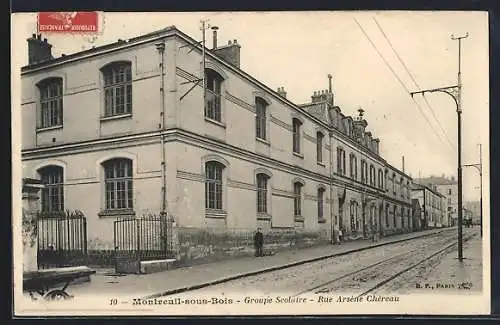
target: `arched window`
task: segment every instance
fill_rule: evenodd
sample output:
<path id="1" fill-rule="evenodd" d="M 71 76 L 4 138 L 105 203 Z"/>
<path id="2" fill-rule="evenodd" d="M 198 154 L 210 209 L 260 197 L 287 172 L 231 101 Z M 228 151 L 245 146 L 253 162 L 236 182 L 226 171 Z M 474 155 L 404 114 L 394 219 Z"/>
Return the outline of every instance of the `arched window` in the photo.
<path id="1" fill-rule="evenodd" d="M 318 207 L 317 205 L 318 211 L 318 220 L 320 220 L 324 219 L 324 197 L 325 189 L 323 188 L 318 188 L 317 193 L 317 201 Z"/>
<path id="2" fill-rule="evenodd" d="M 223 164 L 215 161 L 210 161 L 206 163 L 205 168 L 206 180 L 205 184 L 206 204 L 206 209 L 223 210 L 223 187 L 222 174 L 225 167 Z"/>
<path id="3" fill-rule="evenodd" d="M 294 215 L 297 216 L 301 216 L 301 212 L 302 190 L 303 184 L 299 182 L 295 182 L 294 185 Z"/>
<path id="4" fill-rule="evenodd" d="M 323 142 L 324 136 L 322 132 L 317 132 L 317 162 L 321 163 L 323 160 Z"/>
<path id="5" fill-rule="evenodd" d="M 40 122 L 39 127 L 44 128 L 64 125 L 63 124 L 63 101 L 62 82 L 62 78 L 49 78 L 39 83 L 38 85 L 40 93 Z"/>
<path id="6" fill-rule="evenodd" d="M 355 155 L 354 154 L 350 154 L 350 176 L 352 179 L 357 180 L 357 159 Z"/>
<path id="7" fill-rule="evenodd" d="M 267 139 L 267 134 L 266 130 L 267 126 L 266 117 L 267 102 L 261 98 L 260 97 L 256 97 L 255 103 L 256 107 L 256 137 L 263 140 Z"/>
<path id="8" fill-rule="evenodd" d="M 361 163 L 361 182 L 363 183 L 367 183 L 367 164 L 365 160 L 362 160 Z"/>
<path id="9" fill-rule="evenodd" d="M 370 165 L 370 185 L 373 186 L 375 185 L 375 169 L 373 165 Z"/>
<path id="10" fill-rule="evenodd" d="M 215 71 L 211 69 L 205 69 L 205 86 L 206 90 L 205 97 L 205 117 L 219 122 L 222 120 L 221 99 L 221 91 L 223 79 L 221 75 Z"/>
<path id="11" fill-rule="evenodd" d="M 108 65 L 101 69 L 104 81 L 104 101 L 105 109 L 104 113 L 105 117 L 129 114 L 132 112 L 132 85 L 131 62 L 116 62 Z"/>
<path id="12" fill-rule="evenodd" d="M 52 166 L 52 165 L 40 169 L 38 172 L 41 178 L 41 180 L 45 186 L 42 190 L 41 203 L 43 212 L 55 212 L 64 211 L 64 189 L 63 172 L 63 168 L 58 166 Z"/>
<path id="13" fill-rule="evenodd" d="M 295 118 L 294 117 L 292 121 L 293 135 L 293 152 L 296 153 L 300 153 L 301 149 L 300 147 L 301 137 L 301 129 L 302 123 L 299 119 Z"/>
<path id="14" fill-rule="evenodd" d="M 378 187 L 381 189 L 385 188 L 384 187 L 383 180 L 384 176 L 383 178 L 383 172 L 380 168 L 378 171 Z"/>
<path id="15" fill-rule="evenodd" d="M 257 213 L 268 213 L 268 204 L 267 200 L 268 190 L 268 182 L 269 176 L 265 174 L 261 173 L 260 173 L 256 175 L 257 189 Z"/>
<path id="16" fill-rule="evenodd" d="M 133 209 L 133 190 L 132 167 L 132 160 L 124 158 L 115 158 L 107 161 L 103 163 L 105 179 L 105 210 L 126 210 Z"/>
<path id="17" fill-rule="evenodd" d="M 343 148 L 339 147 L 337 147 L 337 172 L 342 175 L 346 175 L 346 166 L 345 151 Z"/>

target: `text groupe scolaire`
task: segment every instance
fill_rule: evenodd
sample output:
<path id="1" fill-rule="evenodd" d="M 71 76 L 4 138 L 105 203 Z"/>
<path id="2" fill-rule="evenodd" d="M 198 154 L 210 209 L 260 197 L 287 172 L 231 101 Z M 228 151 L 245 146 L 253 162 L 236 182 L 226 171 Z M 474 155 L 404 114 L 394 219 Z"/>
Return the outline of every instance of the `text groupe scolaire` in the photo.
<path id="1" fill-rule="evenodd" d="M 314 298 L 297 297 L 289 296 L 282 296 L 250 297 L 245 297 L 238 299 L 223 297 L 195 298 L 161 298 L 143 299 L 137 298 L 132 301 L 132 305 L 217 305 L 240 304 L 254 304 L 258 305 L 281 304 L 293 304 L 316 303 L 348 303 L 397 302 L 400 300 L 399 296 L 392 296 L 370 295 L 361 297 L 355 296 L 341 296 L 343 295 L 329 296 L 321 295 Z"/>

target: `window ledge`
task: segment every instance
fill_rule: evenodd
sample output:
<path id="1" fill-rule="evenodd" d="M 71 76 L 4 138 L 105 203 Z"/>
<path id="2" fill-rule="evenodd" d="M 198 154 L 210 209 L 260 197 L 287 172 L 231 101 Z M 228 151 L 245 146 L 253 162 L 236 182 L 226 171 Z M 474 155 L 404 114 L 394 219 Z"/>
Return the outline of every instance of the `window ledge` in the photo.
<path id="1" fill-rule="evenodd" d="M 270 146 L 270 142 L 268 140 L 257 137 L 256 136 L 256 141 L 260 142 L 268 146 Z"/>
<path id="2" fill-rule="evenodd" d="M 223 210 L 206 209 L 205 213 L 205 217 L 210 218 L 223 219 L 227 217 L 227 212 Z"/>
<path id="3" fill-rule="evenodd" d="M 271 220 L 272 216 L 270 214 L 264 213 L 258 213 L 257 216 L 257 220 Z"/>
<path id="4" fill-rule="evenodd" d="M 297 222 L 304 222 L 304 218 L 305 217 L 301 216 L 296 215 L 295 217 L 294 215 L 294 221 Z"/>
<path id="5" fill-rule="evenodd" d="M 302 159 L 304 158 L 304 155 L 301 153 L 293 152 L 293 155 L 298 157 Z"/>
<path id="6" fill-rule="evenodd" d="M 320 224 L 326 223 L 326 219 L 324 218 L 319 218 L 318 221 L 318 223 L 322 223 Z"/>
<path id="7" fill-rule="evenodd" d="M 326 167 L 325 163 L 318 161 L 317 164 L 318 165 L 322 167 Z"/>
<path id="8" fill-rule="evenodd" d="M 125 118 L 129 118 L 133 116 L 132 115 L 131 113 L 127 113 L 125 114 L 116 115 L 110 116 L 105 116 L 100 118 L 100 120 L 101 122 L 113 120 Z"/>
<path id="9" fill-rule="evenodd" d="M 226 124 L 222 122 L 211 119 L 207 117 L 205 117 L 205 121 L 216 125 L 225 129 L 226 128 Z"/>
<path id="10" fill-rule="evenodd" d="M 46 127 L 41 128 L 37 128 L 36 130 L 37 134 L 38 132 L 42 132 L 54 130 L 60 129 L 64 128 L 63 127 L 62 123 L 61 125 Z"/>
<path id="11" fill-rule="evenodd" d="M 100 212 L 98 214 L 99 217 L 135 217 L 136 215 L 135 211 L 134 211 L 130 209 L 125 209 L 121 210 L 103 210 Z"/>

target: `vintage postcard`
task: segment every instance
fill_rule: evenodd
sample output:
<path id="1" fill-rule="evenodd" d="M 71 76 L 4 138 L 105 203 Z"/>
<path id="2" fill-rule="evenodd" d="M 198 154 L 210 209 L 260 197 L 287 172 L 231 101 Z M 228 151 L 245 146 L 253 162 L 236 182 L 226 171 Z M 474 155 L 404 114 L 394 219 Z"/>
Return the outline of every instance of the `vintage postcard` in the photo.
<path id="1" fill-rule="evenodd" d="M 385 11 L 313 12 L 111 13 L 95 11 L 16 14 L 12 15 L 13 185 L 13 236 L 15 316 L 82 315 L 323 315 L 354 314 L 477 315 L 490 313 L 490 270 L 488 16 L 486 12 L 425 12 Z"/>

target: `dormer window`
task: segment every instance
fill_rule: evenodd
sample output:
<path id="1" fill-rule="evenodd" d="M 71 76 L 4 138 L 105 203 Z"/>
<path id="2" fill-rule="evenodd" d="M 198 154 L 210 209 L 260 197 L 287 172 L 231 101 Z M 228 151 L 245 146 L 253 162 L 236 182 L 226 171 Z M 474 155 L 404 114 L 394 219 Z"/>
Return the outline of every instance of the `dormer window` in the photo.
<path id="1" fill-rule="evenodd" d="M 104 116 L 106 117 L 117 116 L 127 114 L 131 114 L 132 110 L 132 85 L 131 62 L 116 62 L 108 65 L 101 69 L 104 81 Z"/>

